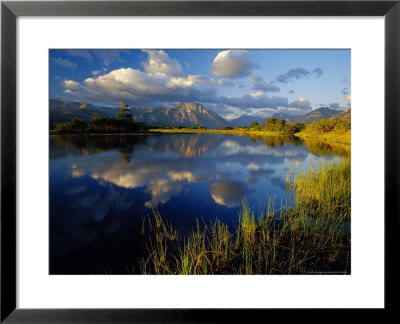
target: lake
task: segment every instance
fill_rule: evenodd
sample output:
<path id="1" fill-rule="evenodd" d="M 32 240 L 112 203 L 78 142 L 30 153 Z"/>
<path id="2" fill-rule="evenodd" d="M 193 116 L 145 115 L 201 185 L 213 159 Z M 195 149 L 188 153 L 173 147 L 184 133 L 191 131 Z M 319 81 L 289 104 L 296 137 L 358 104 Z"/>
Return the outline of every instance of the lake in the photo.
<path id="1" fill-rule="evenodd" d="M 320 142 L 305 142 L 301 139 L 293 136 L 252 137 L 220 134 L 154 134 L 150 135 L 73 135 L 69 136 L 55 135 L 50 136 L 50 274 L 130 274 L 139 272 L 139 260 L 146 256 L 146 239 L 141 233 L 143 219 L 152 214 L 152 209 L 159 211 L 162 217 L 172 222 L 180 233 L 185 233 L 193 227 L 197 218 L 202 223 L 208 224 L 217 218 L 232 226 L 236 223 L 243 198 L 247 199 L 250 206 L 257 210 L 265 210 L 268 199 L 272 199 L 274 205 L 278 209 L 282 200 L 290 200 L 291 196 L 286 187 L 286 178 L 290 179 L 300 172 L 332 160 L 339 161 L 348 154 L 344 149 Z"/>

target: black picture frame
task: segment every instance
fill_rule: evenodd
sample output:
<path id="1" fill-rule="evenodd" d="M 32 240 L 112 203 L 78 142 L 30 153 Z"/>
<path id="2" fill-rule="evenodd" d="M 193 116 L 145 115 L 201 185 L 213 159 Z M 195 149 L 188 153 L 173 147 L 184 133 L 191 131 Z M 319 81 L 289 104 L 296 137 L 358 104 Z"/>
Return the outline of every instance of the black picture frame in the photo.
<path id="1" fill-rule="evenodd" d="M 284 1 L 261 1 L 124 1 L 83 2 L 37 1 L 5 1 L 1 3 L 1 243 L 1 322 L 10 323 L 87 323 L 91 322 L 112 323 L 153 323 L 236 322 L 244 315 L 252 323 L 259 316 L 266 316 L 275 311 L 269 310 L 269 314 L 265 314 L 268 310 L 189 309 L 22 309 L 16 308 L 16 160 L 16 19 L 20 16 L 385 16 L 385 22 L 385 205 L 381 207 L 385 215 L 385 310 L 396 310 L 397 302 L 396 296 L 399 280 L 397 268 L 394 264 L 398 256 L 397 252 L 400 223 L 399 167 L 400 145 L 399 139 L 400 117 L 400 0 L 382 1 Z"/>

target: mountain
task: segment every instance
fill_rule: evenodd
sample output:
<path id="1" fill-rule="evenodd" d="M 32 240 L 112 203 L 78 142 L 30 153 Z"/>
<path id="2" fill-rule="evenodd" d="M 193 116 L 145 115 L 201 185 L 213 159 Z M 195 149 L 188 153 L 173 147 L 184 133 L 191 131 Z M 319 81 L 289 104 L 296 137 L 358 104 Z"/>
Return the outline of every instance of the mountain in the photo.
<path id="1" fill-rule="evenodd" d="M 214 112 L 206 109 L 202 104 L 183 102 L 176 106 L 171 108 L 162 108 L 134 107 L 129 110 L 136 121 L 141 121 L 150 126 L 202 126 L 208 128 L 221 128 L 229 126 L 229 122 Z M 91 119 L 91 114 L 96 113 L 105 117 L 115 117 L 118 112 L 118 108 L 98 107 L 87 103 L 75 102 L 64 103 L 57 100 L 50 99 L 50 123 L 70 121 L 73 118 L 77 117 L 87 121 Z"/>
<path id="2" fill-rule="evenodd" d="M 271 116 L 271 118 L 274 118 L 280 120 L 285 120 L 286 123 L 291 123 L 298 122 L 296 121 L 303 117 L 303 115 L 292 115 L 281 113 L 277 113 Z"/>
<path id="3" fill-rule="evenodd" d="M 208 128 L 221 128 L 229 126 L 229 122 L 214 112 L 206 109 L 203 105 L 197 103 L 181 102 L 180 104 L 174 107 L 170 108 L 132 108 L 130 112 L 138 121 L 143 121 L 146 125 L 155 126 L 197 126 L 199 125 Z"/>
<path id="4" fill-rule="evenodd" d="M 351 108 L 346 109 L 348 110 L 339 113 L 329 118 L 332 119 L 338 119 L 336 118 L 343 119 L 351 119 Z"/>
<path id="5" fill-rule="evenodd" d="M 295 121 L 303 124 L 307 124 L 317 120 L 324 119 L 328 119 L 335 115 L 336 115 L 342 112 L 343 111 L 327 108 L 321 108 L 314 110 Z"/>
<path id="6" fill-rule="evenodd" d="M 58 100 L 50 99 L 49 103 L 50 117 L 50 126 L 55 122 L 67 122 L 76 117 L 82 119 L 86 121 L 90 121 L 91 115 L 94 113 L 107 117 L 115 117 L 118 112 L 117 108 L 102 107 L 98 107 L 87 103 L 81 102 L 71 102 L 65 103 Z"/>
<path id="7" fill-rule="evenodd" d="M 250 126 L 250 125 L 253 121 L 257 121 L 258 124 L 265 124 L 266 118 L 256 116 L 252 116 L 244 115 L 232 120 L 230 120 L 230 125 L 233 127 L 245 127 Z"/>
<path id="8" fill-rule="evenodd" d="M 171 108 L 164 108 L 156 107 L 152 108 L 146 107 L 134 107 L 129 110 L 136 121 L 141 121 L 150 126 L 202 126 L 208 128 L 216 129 L 231 126 L 235 127 L 240 126 L 249 126 L 254 120 L 261 124 L 265 124 L 266 118 L 255 116 L 244 116 L 228 121 L 213 111 L 206 109 L 203 105 L 196 103 L 182 102 L 176 106 Z M 83 102 L 69 102 L 65 103 L 58 100 L 50 99 L 49 105 L 50 109 L 50 122 L 51 126 L 55 122 L 67 122 L 76 117 L 80 118 L 88 122 L 93 113 L 106 117 L 115 117 L 119 111 L 119 108 L 99 107 Z M 283 119 L 287 122 L 297 122 L 307 124 L 319 119 L 338 118 L 347 119 L 351 117 L 351 113 L 350 108 L 345 112 L 328 108 L 319 108 L 303 116 L 298 116 L 280 113 L 276 113 L 272 117 L 278 119 Z"/>

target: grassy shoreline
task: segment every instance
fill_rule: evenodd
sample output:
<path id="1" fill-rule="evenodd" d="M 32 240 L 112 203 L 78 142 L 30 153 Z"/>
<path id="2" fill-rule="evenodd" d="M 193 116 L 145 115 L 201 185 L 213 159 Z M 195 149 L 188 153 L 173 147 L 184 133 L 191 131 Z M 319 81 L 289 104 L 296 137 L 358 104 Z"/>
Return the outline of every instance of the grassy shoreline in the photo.
<path id="1" fill-rule="evenodd" d="M 222 134 L 248 135 L 255 135 L 276 136 L 289 135 L 293 135 L 293 133 L 285 133 L 271 132 L 257 131 L 249 130 L 245 128 L 231 129 L 201 129 L 179 128 L 172 128 L 170 129 L 149 129 L 150 132 L 166 133 L 189 134 L 215 133 Z"/>
<path id="2" fill-rule="evenodd" d="M 324 142 L 340 144 L 351 145 L 351 131 L 343 132 L 337 132 L 315 133 L 306 131 L 302 131 L 297 133 L 289 133 L 273 132 L 257 131 L 249 129 L 242 128 L 230 130 L 208 129 L 184 129 L 175 128 L 171 129 L 149 129 L 149 132 L 164 133 L 191 134 L 213 133 L 222 134 L 228 134 L 248 136 L 285 136 L 289 135 L 299 137 L 305 139 L 319 140 Z"/>
<path id="3" fill-rule="evenodd" d="M 209 133 L 218 134 L 250 135 L 261 136 L 284 136 L 291 135 L 303 138 L 306 138 L 322 140 L 329 142 L 343 144 L 351 144 L 351 131 L 343 132 L 332 132 L 320 133 L 305 131 L 295 133 L 275 132 L 259 131 L 246 128 L 226 129 L 203 129 L 181 128 L 161 129 L 163 128 L 151 128 L 145 131 L 126 132 L 118 131 L 89 131 L 85 132 L 81 131 L 71 132 L 61 132 L 54 130 L 49 131 L 49 135 L 121 135 L 144 134 L 164 133 L 187 134 L 205 134 Z"/>
<path id="4" fill-rule="evenodd" d="M 316 133 L 315 133 L 303 131 L 298 133 L 294 134 L 296 136 L 305 139 L 315 139 L 327 142 L 334 143 L 349 145 L 351 145 L 351 131 L 349 131 L 342 133 L 338 132 Z"/>
<path id="5" fill-rule="evenodd" d="M 245 200 L 239 214 L 237 226 L 234 231 L 230 231 L 227 225 L 218 219 L 210 225 L 201 227 L 199 221 L 189 234 L 181 237 L 171 224 L 165 221 L 156 210 L 148 220 L 143 221 L 142 235 L 148 238 L 148 257 L 141 261 L 141 273 L 147 274 L 302 274 L 334 272 L 344 274 L 350 274 L 350 222 L 351 204 L 350 181 L 351 175 L 349 158 L 337 164 L 333 163 L 322 165 L 318 168 L 311 168 L 305 173 L 301 173 L 293 181 L 287 180 L 288 187 L 295 195 L 294 204 L 285 206 L 278 211 L 273 211 L 271 201 L 266 211 L 257 216 Z"/>

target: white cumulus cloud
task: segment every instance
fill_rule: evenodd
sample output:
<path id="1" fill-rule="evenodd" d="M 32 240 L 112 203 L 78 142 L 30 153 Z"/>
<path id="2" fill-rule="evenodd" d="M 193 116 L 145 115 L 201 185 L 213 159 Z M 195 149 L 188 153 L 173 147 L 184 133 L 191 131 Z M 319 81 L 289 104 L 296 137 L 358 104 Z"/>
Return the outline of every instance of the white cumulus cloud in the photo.
<path id="1" fill-rule="evenodd" d="M 310 100 L 308 100 L 304 98 L 299 98 L 299 99 L 294 101 L 289 104 L 289 108 L 296 108 L 302 110 L 309 110 L 311 109 L 311 105 L 309 101 Z"/>
<path id="2" fill-rule="evenodd" d="M 147 53 L 148 57 L 147 61 L 143 62 L 143 66 L 146 72 L 153 73 L 160 73 L 169 76 L 177 76 L 182 75 L 182 67 L 178 60 L 170 58 L 166 52 L 162 50 L 143 50 L 143 52 Z"/>
<path id="3" fill-rule="evenodd" d="M 244 50 L 226 50 L 218 53 L 210 67 L 211 73 L 216 76 L 230 78 L 237 78 L 246 76 L 250 75 L 252 71 L 257 65 L 251 61 L 251 55 L 248 51 Z"/>
<path id="4" fill-rule="evenodd" d="M 66 80 L 62 82 L 63 87 L 69 90 L 75 90 L 79 89 L 80 85 L 78 82 L 71 80 Z"/>

